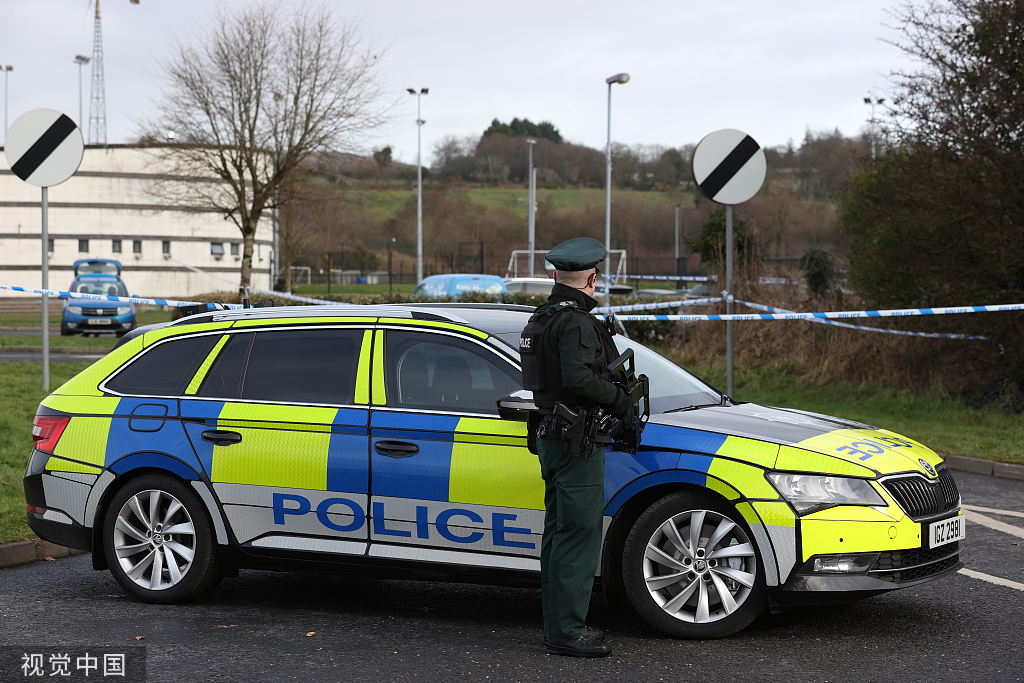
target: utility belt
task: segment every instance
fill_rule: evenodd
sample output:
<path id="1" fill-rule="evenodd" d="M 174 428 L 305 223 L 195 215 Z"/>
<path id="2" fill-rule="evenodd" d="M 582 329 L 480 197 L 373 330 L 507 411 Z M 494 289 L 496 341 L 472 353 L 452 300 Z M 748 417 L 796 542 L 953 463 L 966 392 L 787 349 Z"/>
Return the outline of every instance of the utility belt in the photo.
<path id="1" fill-rule="evenodd" d="M 578 457 L 593 444 L 610 444 L 614 442 L 614 435 L 620 425 L 620 420 L 600 408 L 588 409 L 581 407 L 570 407 L 560 402 L 555 402 L 553 414 L 542 416 L 537 431 L 537 437 L 545 439 L 562 439 L 566 454 L 572 457 Z"/>

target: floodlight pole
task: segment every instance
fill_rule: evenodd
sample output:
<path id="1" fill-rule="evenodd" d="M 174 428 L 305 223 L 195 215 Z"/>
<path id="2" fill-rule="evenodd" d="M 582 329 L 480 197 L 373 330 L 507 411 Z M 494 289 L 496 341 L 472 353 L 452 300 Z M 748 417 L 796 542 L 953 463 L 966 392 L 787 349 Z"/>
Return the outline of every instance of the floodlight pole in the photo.
<path id="1" fill-rule="evenodd" d="M 5 65 L 3 68 L 5 78 L 4 101 L 5 124 L 3 133 L 5 139 L 8 128 L 8 80 L 9 74 L 13 69 L 13 65 Z"/>
<path id="2" fill-rule="evenodd" d="M 41 289 L 48 290 L 48 257 L 49 253 L 48 222 L 48 187 L 41 187 L 41 234 L 42 248 L 41 271 Z M 49 333 L 48 294 L 42 293 L 42 388 L 44 392 L 49 392 L 50 388 L 49 357 Z"/>
<path id="3" fill-rule="evenodd" d="M 425 123 L 421 116 L 421 96 L 429 93 L 429 88 L 421 88 L 418 92 L 412 88 L 407 88 L 408 93 L 417 96 L 417 218 L 417 284 L 423 279 L 423 231 L 422 208 L 422 174 L 421 145 L 422 127 Z"/>
<path id="4" fill-rule="evenodd" d="M 537 141 L 529 137 L 526 141 L 529 149 L 528 175 L 529 183 L 528 212 L 528 240 L 529 262 L 529 277 L 535 277 L 535 219 L 536 197 L 536 175 L 533 163 L 533 148 Z"/>
<path id="5" fill-rule="evenodd" d="M 726 223 L 726 285 L 727 297 L 726 302 L 727 314 L 733 314 L 733 205 L 726 205 L 725 211 Z M 734 394 L 734 362 L 733 351 L 734 347 L 733 322 L 730 318 L 727 322 L 727 393 L 731 398 Z"/>
<path id="6" fill-rule="evenodd" d="M 74 63 L 79 66 L 79 119 L 78 123 L 79 127 L 83 127 L 83 115 L 82 92 L 82 67 L 90 62 L 92 58 L 82 55 L 76 55 Z"/>
<path id="7" fill-rule="evenodd" d="M 607 121 L 606 168 L 606 210 L 605 243 L 606 254 L 605 263 L 605 306 L 610 306 L 611 270 L 610 242 L 611 232 L 610 228 L 611 218 L 611 182 L 612 178 L 611 143 L 611 100 L 612 84 L 617 83 L 623 84 L 629 81 L 630 77 L 628 73 L 620 73 L 605 79 L 608 86 Z"/>

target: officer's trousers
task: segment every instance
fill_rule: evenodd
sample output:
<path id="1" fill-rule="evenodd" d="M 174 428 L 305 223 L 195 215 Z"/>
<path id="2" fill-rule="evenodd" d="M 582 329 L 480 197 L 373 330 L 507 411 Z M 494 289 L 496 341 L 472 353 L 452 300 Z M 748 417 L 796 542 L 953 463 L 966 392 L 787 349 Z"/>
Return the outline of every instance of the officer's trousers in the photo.
<path id="1" fill-rule="evenodd" d="M 543 619 L 547 641 L 564 642 L 586 635 L 585 622 L 599 560 L 603 524 L 605 449 L 603 445 L 592 445 L 578 457 L 567 456 L 560 439 L 541 439 L 537 442 L 542 475 L 545 481 L 545 521 L 541 554 Z"/>

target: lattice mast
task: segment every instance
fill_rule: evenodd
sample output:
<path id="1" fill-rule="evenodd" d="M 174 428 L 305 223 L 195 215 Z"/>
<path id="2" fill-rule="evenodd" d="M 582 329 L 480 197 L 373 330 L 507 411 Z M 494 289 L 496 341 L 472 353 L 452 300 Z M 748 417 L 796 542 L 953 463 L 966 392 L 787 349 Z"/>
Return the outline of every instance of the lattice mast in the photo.
<path id="1" fill-rule="evenodd" d="M 106 124 L 105 93 L 105 85 L 103 59 L 102 34 L 100 0 L 95 1 L 94 44 L 92 62 L 91 96 L 88 140 L 90 144 L 98 144 L 105 145 L 107 141 Z"/>

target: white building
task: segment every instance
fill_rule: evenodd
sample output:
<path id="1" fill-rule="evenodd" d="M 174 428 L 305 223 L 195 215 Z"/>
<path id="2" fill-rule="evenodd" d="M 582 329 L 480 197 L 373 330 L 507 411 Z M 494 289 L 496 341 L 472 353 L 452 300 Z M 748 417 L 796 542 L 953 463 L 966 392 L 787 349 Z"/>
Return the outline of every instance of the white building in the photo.
<path id="1" fill-rule="evenodd" d="M 65 183 L 49 189 L 49 289 L 66 289 L 72 280 L 72 262 L 85 258 L 113 258 L 123 263 L 123 278 L 131 295 L 149 298 L 184 299 L 204 292 L 237 290 L 240 279 L 242 236 L 236 225 L 219 214 L 168 203 L 166 191 L 157 192 L 161 184 L 197 182 L 161 170 L 159 160 L 146 148 L 130 145 L 87 146 L 79 172 Z M 23 182 L 12 173 L 4 155 L 0 153 L 0 284 L 39 288 L 41 281 L 41 189 Z M 271 290 L 273 254 L 273 217 L 267 211 L 258 225 L 253 257 L 252 287 Z"/>

